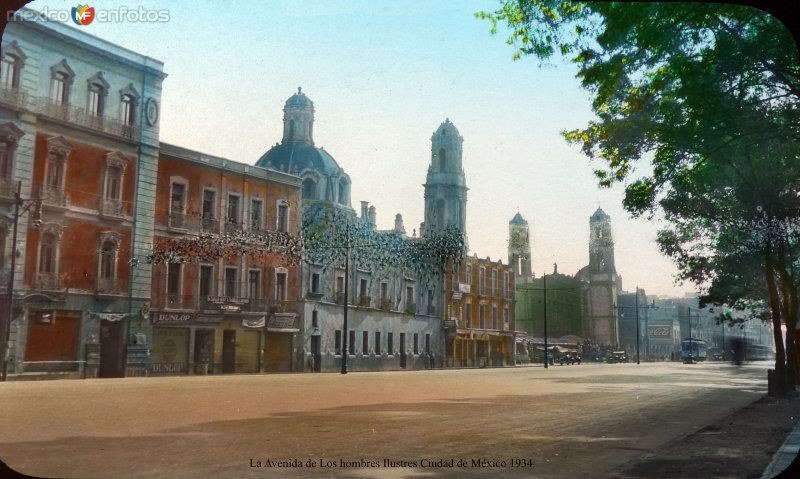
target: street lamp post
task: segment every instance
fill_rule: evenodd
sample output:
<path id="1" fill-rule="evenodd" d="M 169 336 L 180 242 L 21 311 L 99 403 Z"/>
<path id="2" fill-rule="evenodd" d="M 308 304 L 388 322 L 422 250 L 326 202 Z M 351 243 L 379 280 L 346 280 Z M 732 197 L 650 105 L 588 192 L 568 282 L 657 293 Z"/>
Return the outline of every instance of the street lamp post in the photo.
<path id="1" fill-rule="evenodd" d="M 548 346 L 547 323 L 547 298 L 546 277 L 545 273 L 543 276 L 543 299 L 544 333 L 544 368 L 548 368 L 549 361 L 548 358 Z"/>
<path id="2" fill-rule="evenodd" d="M 7 377 L 8 351 L 8 344 L 10 337 L 10 331 L 13 314 L 14 279 L 16 266 L 17 246 L 18 226 L 19 216 L 27 212 L 31 206 L 39 204 L 39 200 L 29 199 L 24 201 L 21 197 L 21 181 L 17 181 L 17 189 L 14 198 L 14 210 L 12 240 L 12 250 L 10 268 L 6 295 L 5 310 L 6 314 L 2 324 L 3 328 L 2 339 L 0 346 L 0 359 L 2 362 L 2 370 L 0 374 L 0 381 L 6 381 Z"/>

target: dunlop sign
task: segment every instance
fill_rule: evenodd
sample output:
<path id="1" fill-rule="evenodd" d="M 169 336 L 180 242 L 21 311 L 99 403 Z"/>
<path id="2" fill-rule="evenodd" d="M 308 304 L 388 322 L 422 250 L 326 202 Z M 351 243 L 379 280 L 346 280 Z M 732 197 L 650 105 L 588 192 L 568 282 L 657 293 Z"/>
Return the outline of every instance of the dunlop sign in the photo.
<path id="1" fill-rule="evenodd" d="M 164 323 L 177 324 L 192 323 L 194 315 L 189 313 L 178 313 L 156 312 L 151 312 L 151 322 L 154 324 Z"/>

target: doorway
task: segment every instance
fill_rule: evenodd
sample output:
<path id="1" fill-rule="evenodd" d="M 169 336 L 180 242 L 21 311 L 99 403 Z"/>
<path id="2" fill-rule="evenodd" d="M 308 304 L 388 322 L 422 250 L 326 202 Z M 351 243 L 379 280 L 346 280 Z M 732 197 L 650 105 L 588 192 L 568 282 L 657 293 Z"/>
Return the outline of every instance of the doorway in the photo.
<path id="1" fill-rule="evenodd" d="M 313 372 L 321 372 L 321 358 L 322 360 L 321 351 L 321 336 L 311 336 L 311 352 L 313 359 Z"/>
<path id="2" fill-rule="evenodd" d="M 236 354 L 235 350 L 236 346 L 236 330 L 223 330 L 223 337 L 222 360 L 222 374 L 230 374 L 235 373 L 235 366 Z"/>
<path id="3" fill-rule="evenodd" d="M 402 368 L 406 368 L 406 351 L 405 340 L 406 334 L 404 333 L 400 333 L 400 345 L 399 343 L 400 351 L 400 367 Z"/>
<path id="4" fill-rule="evenodd" d="M 201 375 L 213 373 L 214 329 L 197 329 L 195 332 L 195 349 L 194 353 L 195 373 Z"/>
<path id="5" fill-rule="evenodd" d="M 98 374 L 99 378 L 118 378 L 124 376 L 123 332 L 122 321 L 112 321 L 102 320 L 100 328 L 100 362 Z"/>

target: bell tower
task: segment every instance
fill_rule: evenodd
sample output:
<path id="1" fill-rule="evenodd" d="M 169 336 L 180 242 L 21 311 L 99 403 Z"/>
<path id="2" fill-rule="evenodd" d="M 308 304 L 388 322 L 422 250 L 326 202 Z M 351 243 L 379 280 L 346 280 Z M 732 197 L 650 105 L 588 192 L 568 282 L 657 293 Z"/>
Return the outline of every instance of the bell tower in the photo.
<path id="1" fill-rule="evenodd" d="M 509 223 L 508 263 L 514 269 L 515 275 L 515 282 L 518 283 L 529 281 L 533 278 L 528 222 L 518 212 Z"/>
<path id="2" fill-rule="evenodd" d="M 462 163 L 462 149 L 463 139 L 453 124 L 447 119 L 439 127 L 431 138 L 431 161 L 424 186 L 425 190 L 425 201 L 424 222 L 421 226 L 421 236 L 434 231 L 444 231 L 448 226 L 453 225 L 459 228 L 464 235 L 466 244 L 466 213 L 467 189 Z"/>
<path id="3" fill-rule="evenodd" d="M 590 217 L 590 240 L 589 244 L 590 252 L 590 266 L 592 273 L 599 273 L 612 274 L 616 272 L 614 260 L 614 244 L 611 231 L 610 217 L 599 207 L 594 214 Z"/>

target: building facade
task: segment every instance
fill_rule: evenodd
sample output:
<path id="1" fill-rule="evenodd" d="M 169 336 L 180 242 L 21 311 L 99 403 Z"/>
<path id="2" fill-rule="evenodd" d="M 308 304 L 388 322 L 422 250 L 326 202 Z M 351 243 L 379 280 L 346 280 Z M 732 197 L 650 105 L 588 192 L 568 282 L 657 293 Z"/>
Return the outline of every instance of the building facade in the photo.
<path id="1" fill-rule="evenodd" d="M 154 178 L 158 160 L 159 107 L 164 74 L 162 63 L 58 23 L 50 22 L 23 8 L 10 20 L 3 35 L 0 94 L 0 280 L 5 294 L 11 281 L 14 306 L 3 311 L 9 350 L 9 373 L 52 372 L 83 376 L 121 376 L 129 359 L 138 355 L 132 330 L 150 295 L 150 267 L 130 269 L 128 258 L 145 253 L 152 239 L 155 186 Z M 14 215 L 15 189 L 20 188 L 20 215 Z"/>
<path id="2" fill-rule="evenodd" d="M 299 296 L 299 267 L 279 254 L 267 254 L 256 257 L 236 252 L 237 242 L 258 241 L 267 233 L 282 232 L 297 236 L 300 218 L 300 178 L 281 172 L 247 165 L 168 144 L 161 144 L 158 170 L 154 244 L 165 242 L 174 245 L 183 239 L 194 240 L 202 235 L 209 239 L 222 241 L 218 254 L 203 259 L 190 250 L 188 255 L 199 259 L 191 262 L 167 261 L 153 265 L 152 295 L 147 336 L 151 345 L 151 355 L 146 374 L 216 374 L 302 371 L 302 333 L 297 316 L 297 303 Z"/>
<path id="3" fill-rule="evenodd" d="M 448 307 L 445 327 L 451 333 L 447 335 L 446 352 L 449 364 L 459 367 L 479 367 L 515 365 L 515 293 L 514 272 L 512 268 L 501 261 L 493 262 L 489 258 L 481 259 L 474 255 L 465 257 L 463 261 L 446 276 L 445 290 L 448 297 Z"/>

